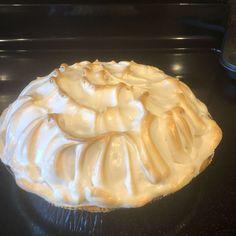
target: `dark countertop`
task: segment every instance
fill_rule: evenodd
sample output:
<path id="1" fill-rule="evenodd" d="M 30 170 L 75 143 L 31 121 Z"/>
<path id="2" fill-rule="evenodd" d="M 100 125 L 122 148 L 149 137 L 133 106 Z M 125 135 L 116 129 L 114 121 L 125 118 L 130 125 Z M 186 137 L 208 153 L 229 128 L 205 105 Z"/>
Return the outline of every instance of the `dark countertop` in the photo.
<path id="1" fill-rule="evenodd" d="M 200 235 L 236 235 L 236 208 L 236 157 L 235 145 L 236 135 L 236 81 L 231 80 L 219 62 L 218 54 L 214 51 L 209 49 L 142 49 L 130 49 L 104 49 L 91 50 L 87 49 L 73 50 L 58 50 L 4 51 L 0 52 L 0 112 L 10 103 L 16 99 L 18 93 L 35 77 L 45 75 L 64 62 L 69 64 L 77 61 L 98 59 L 107 61 L 113 59 L 118 60 L 134 60 L 138 62 L 156 66 L 173 76 L 177 76 L 191 87 L 199 99 L 206 103 L 210 112 L 223 131 L 223 139 L 216 151 L 213 161 L 207 169 L 184 188 L 176 193 L 141 208 L 119 210 L 104 214 L 78 213 L 80 218 L 73 218 L 77 223 L 70 222 L 71 218 L 65 220 L 66 227 L 57 226 L 42 219 L 27 201 L 29 194 L 16 187 L 13 179 L 1 163 L 0 168 L 0 207 L 1 211 L 0 218 L 0 235 L 88 235 Z M 51 210 L 46 211 L 50 216 Z"/>
<path id="2" fill-rule="evenodd" d="M 69 4 L 75 1 L 70 0 L 65 4 L 41 4 L 48 1 L 30 1 L 17 1 L 25 4 L 5 4 L 0 0 L 0 112 L 15 100 L 20 91 L 33 79 L 37 76 L 44 76 L 63 63 L 71 64 L 77 61 L 98 59 L 102 61 L 117 60 L 133 60 L 137 62 L 156 66 L 172 76 L 176 76 L 189 85 L 199 99 L 207 105 L 210 112 L 223 131 L 223 138 L 216 152 L 212 164 L 188 185 L 176 193 L 137 209 L 123 209 L 104 214 L 95 214 L 77 211 L 61 210 L 48 204 L 43 200 L 23 191 L 16 186 L 14 180 L 4 166 L 0 162 L 0 235 L 18 236 L 97 235 L 157 235 L 166 236 L 179 235 L 202 236 L 206 235 L 226 236 L 236 235 L 236 150 L 235 146 L 236 134 L 236 80 L 231 80 L 219 62 L 219 50 L 222 45 L 222 41 L 228 10 L 226 0 L 202 0 L 186 1 L 180 5 L 178 0 L 117 1 L 107 4 L 108 0 L 101 1 L 98 5 L 95 0 L 88 1 L 80 0 L 78 5 Z M 9 0 L 8 3 L 16 2 Z"/>

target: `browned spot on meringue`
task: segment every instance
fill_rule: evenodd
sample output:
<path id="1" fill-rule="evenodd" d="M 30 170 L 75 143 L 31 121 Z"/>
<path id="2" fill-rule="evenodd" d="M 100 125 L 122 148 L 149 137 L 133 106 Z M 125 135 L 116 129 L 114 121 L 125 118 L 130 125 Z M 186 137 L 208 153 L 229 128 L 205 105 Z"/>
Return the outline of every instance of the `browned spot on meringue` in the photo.
<path id="1" fill-rule="evenodd" d="M 214 154 L 210 156 L 201 164 L 199 171 L 200 173 L 204 171 L 210 163 L 211 162 L 214 155 Z"/>
<path id="2" fill-rule="evenodd" d="M 196 135 L 201 135 L 203 132 L 205 128 L 205 124 L 193 108 L 193 107 L 183 94 L 181 94 L 180 97 L 181 105 L 184 110 L 185 110 L 186 114 L 189 119 L 189 122 L 192 122 L 192 124 L 195 128 Z"/>
<path id="3" fill-rule="evenodd" d="M 150 125 L 153 119 L 153 115 L 147 114 L 142 123 L 142 132 L 141 130 L 142 139 L 144 143 L 148 156 L 148 160 L 144 161 L 144 163 L 151 173 L 154 178 L 154 183 L 156 183 L 167 177 L 169 173 L 168 167 L 159 152 L 156 148 L 150 136 Z"/>
<path id="4" fill-rule="evenodd" d="M 166 129 L 168 134 L 169 140 L 168 140 L 170 144 L 170 148 L 172 155 L 173 160 L 177 163 L 182 163 L 186 161 L 187 156 L 184 149 L 183 144 L 182 144 L 179 132 L 177 129 L 176 124 L 173 118 L 173 116 L 169 115 L 167 115 L 166 120 Z"/>
<path id="5" fill-rule="evenodd" d="M 186 120 L 185 116 L 186 116 L 184 109 L 180 107 L 177 107 L 173 109 L 172 113 L 176 123 L 177 127 L 179 127 L 179 132 L 182 132 L 187 144 L 189 149 L 190 149 L 193 142 L 193 136 L 190 128 L 187 121 Z"/>
<path id="6" fill-rule="evenodd" d="M 109 192 L 102 190 L 104 189 L 92 187 L 90 188 L 89 189 L 90 193 L 93 198 L 97 198 L 99 202 L 104 203 L 106 203 L 106 205 L 113 206 L 111 205 L 116 205 L 117 203 L 116 197 L 115 199 Z"/>

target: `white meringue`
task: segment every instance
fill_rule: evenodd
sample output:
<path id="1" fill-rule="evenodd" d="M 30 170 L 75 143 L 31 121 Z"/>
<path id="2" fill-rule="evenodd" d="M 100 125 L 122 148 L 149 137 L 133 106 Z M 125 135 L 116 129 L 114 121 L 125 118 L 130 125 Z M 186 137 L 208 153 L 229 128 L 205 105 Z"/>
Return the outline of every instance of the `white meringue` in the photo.
<path id="1" fill-rule="evenodd" d="M 153 199 L 174 192 L 184 186 L 199 173 L 208 160 L 213 154 L 222 137 L 221 130 L 211 118 L 205 105 L 196 98 L 187 85 L 167 75 L 157 68 L 125 61 L 121 62 L 92 62 L 85 61 L 69 66 L 64 64 L 47 76 L 39 78 L 31 82 L 21 93 L 17 99 L 3 113 L 0 120 L 0 157 L 3 163 L 9 166 L 14 174 L 17 184 L 25 190 L 35 193 L 58 206 L 76 208 L 92 206 L 109 208 L 130 207 L 142 206 Z"/>

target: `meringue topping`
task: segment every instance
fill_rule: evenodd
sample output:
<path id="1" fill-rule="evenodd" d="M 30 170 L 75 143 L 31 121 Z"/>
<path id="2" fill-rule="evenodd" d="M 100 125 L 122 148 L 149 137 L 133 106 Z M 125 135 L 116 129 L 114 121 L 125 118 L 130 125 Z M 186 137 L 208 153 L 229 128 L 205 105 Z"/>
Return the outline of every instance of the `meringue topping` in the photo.
<path id="1" fill-rule="evenodd" d="M 38 78 L 30 83 L 19 96 L 3 113 L 0 120 L 0 157 L 3 163 L 10 167 L 19 186 L 44 198 L 48 201 L 58 206 L 76 208 L 92 206 L 109 208 L 130 207 L 136 207 L 141 206 L 154 199 L 176 191 L 185 185 L 198 174 L 221 140 L 222 133 L 215 121 L 211 117 L 205 105 L 197 99 L 187 85 L 180 81 L 167 75 L 162 71 L 154 67 L 125 61 L 117 62 L 92 62 L 84 61 L 70 66 L 63 64 L 47 76 Z"/>

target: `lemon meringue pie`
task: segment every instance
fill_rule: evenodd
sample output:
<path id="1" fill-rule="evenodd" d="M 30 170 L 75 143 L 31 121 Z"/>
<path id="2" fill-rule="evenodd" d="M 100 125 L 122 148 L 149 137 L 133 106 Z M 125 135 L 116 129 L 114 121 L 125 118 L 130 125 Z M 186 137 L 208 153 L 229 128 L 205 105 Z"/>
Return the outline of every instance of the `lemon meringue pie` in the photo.
<path id="1" fill-rule="evenodd" d="M 209 114 L 206 106 L 196 98 L 187 85 L 175 78 L 169 76 L 157 68 L 126 61 L 117 62 L 83 61 L 70 66 L 63 64 L 47 76 L 38 78 L 30 83 L 20 94 L 16 100 L 2 113 L 0 121 L 0 158 L 5 165 L 9 166 L 13 173 L 17 184 L 22 188 L 38 195 L 55 205 L 62 207 L 90 209 L 94 207 L 99 211 L 100 208 L 112 209 L 117 208 L 139 207 L 154 199 L 174 192 L 181 188 L 202 171 L 209 163 L 214 152 L 222 137 L 221 130 Z"/>

